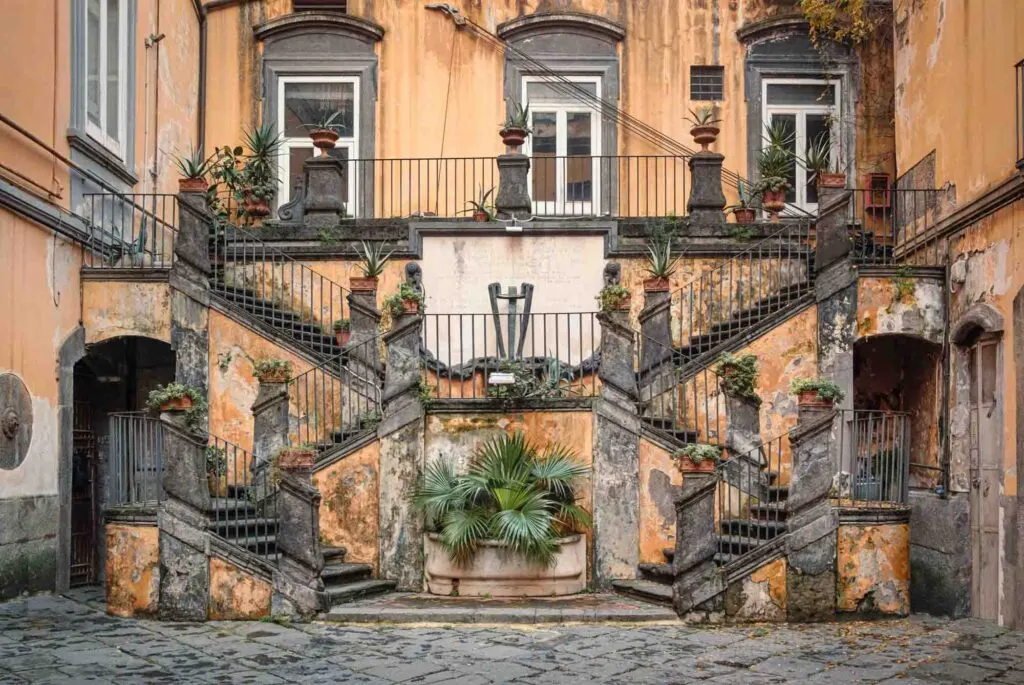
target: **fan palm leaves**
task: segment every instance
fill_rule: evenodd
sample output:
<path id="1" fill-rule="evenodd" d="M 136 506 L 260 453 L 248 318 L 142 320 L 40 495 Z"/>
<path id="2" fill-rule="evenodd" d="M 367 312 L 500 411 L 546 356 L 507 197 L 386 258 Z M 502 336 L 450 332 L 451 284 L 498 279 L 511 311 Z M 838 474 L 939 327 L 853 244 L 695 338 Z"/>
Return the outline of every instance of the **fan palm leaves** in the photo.
<path id="1" fill-rule="evenodd" d="M 494 540 L 531 561 L 545 565 L 553 562 L 559 536 L 587 528 L 591 522 L 590 514 L 575 501 L 574 482 L 589 473 L 589 468 L 579 462 L 572 450 L 557 444 L 542 453 L 519 432 L 495 438 L 480 446 L 473 456 L 465 474 L 457 475 L 454 462 L 448 458 L 438 459 L 426 468 L 421 483 L 412 494 L 413 505 L 427 517 L 429 527 L 438 532 L 440 541 L 455 563 L 465 564 L 471 559 L 481 541 Z"/>

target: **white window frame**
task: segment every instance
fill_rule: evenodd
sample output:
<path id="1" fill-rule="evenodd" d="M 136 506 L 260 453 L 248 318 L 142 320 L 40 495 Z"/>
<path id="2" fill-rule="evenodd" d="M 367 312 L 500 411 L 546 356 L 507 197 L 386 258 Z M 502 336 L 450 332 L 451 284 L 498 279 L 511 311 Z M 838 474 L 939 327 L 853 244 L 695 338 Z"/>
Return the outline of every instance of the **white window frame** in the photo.
<path id="1" fill-rule="evenodd" d="M 556 116 L 556 159 L 564 160 L 567 156 L 567 114 L 585 112 L 591 115 L 592 202 L 566 200 L 565 164 L 556 163 L 556 201 L 533 201 L 533 212 L 538 215 L 596 215 L 600 213 L 601 182 L 600 173 L 601 137 L 602 124 L 600 110 L 586 105 L 567 96 L 561 101 L 542 100 L 532 103 L 527 100 L 528 83 L 559 83 L 548 77 L 527 75 L 522 78 L 522 98 L 525 105 L 529 106 L 531 114 L 536 111 L 554 112 Z M 562 74 L 562 78 L 575 83 L 594 83 L 597 100 L 602 98 L 602 80 L 600 76 L 587 76 Z M 528 137 L 522 151 L 532 158 L 532 137 Z M 533 163 L 528 176 L 528 188 L 533 188 Z"/>
<path id="2" fill-rule="evenodd" d="M 763 78 L 762 83 L 761 101 L 762 105 L 762 123 L 761 140 L 763 149 L 765 132 L 770 126 L 772 114 L 794 115 L 796 123 L 796 132 L 795 150 L 799 154 L 806 149 L 806 114 L 835 114 L 841 111 L 842 100 L 841 83 L 840 79 L 808 78 Z M 835 86 L 835 104 L 809 105 L 769 105 L 767 95 L 768 85 L 808 85 Z M 818 203 L 809 203 L 806 196 L 807 170 L 798 161 L 795 165 L 796 178 L 795 201 L 788 204 L 810 213 L 817 213 Z M 831 160 L 837 159 L 840 142 L 837 137 L 843 133 L 832 130 L 831 135 Z"/>
<path id="3" fill-rule="evenodd" d="M 321 75 L 279 76 L 278 81 L 277 106 L 277 129 L 281 134 L 278 170 L 280 186 L 277 197 L 279 206 L 283 205 L 290 201 L 291 186 L 292 180 L 289 176 L 290 151 L 294 149 L 312 149 L 314 157 L 322 156 L 322 152 L 313 146 L 312 141 L 309 137 L 285 137 L 285 84 L 304 83 L 349 83 L 353 85 L 353 135 L 348 137 L 339 137 L 334 149 L 343 148 L 348 150 L 348 162 L 358 159 L 360 123 L 360 76 Z M 359 209 L 355 202 L 355 180 L 357 169 L 353 165 L 347 172 L 348 185 L 346 201 L 346 212 L 351 217 L 356 217 Z"/>
<path id="4" fill-rule="evenodd" d="M 129 36 L 127 19 L 128 9 L 127 0 L 100 0 L 99 37 L 90 36 L 88 23 L 88 2 L 82 3 L 85 14 L 83 18 L 84 51 L 82 55 L 84 67 L 85 86 L 81 93 L 86 133 L 92 138 L 123 160 L 127 160 L 127 123 L 129 114 L 128 109 L 127 84 L 128 72 L 128 46 Z M 119 20 L 118 29 L 120 36 L 118 48 L 118 131 L 117 138 L 110 136 L 106 129 L 107 117 L 107 22 L 108 6 L 115 3 L 118 7 Z M 88 103 L 89 93 L 89 46 L 91 40 L 98 40 L 100 45 L 99 54 L 99 127 L 90 120 Z"/>

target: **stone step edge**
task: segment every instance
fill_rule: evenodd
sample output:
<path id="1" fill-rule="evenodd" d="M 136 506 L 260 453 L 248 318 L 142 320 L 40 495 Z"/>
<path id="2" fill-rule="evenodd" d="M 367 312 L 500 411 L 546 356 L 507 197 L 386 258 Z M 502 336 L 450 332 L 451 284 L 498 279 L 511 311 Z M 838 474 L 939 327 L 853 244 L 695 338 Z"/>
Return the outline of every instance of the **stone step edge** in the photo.
<path id="1" fill-rule="evenodd" d="M 427 608 L 400 608 L 362 607 L 341 605 L 334 607 L 322 616 L 323 620 L 342 623 L 416 623 L 463 624 L 467 623 L 488 624 L 534 624 L 612 622 L 635 623 L 648 623 L 679 622 L 678 618 L 672 608 L 653 605 L 649 608 L 619 609 L 566 609 L 468 608 L 451 607 Z"/>

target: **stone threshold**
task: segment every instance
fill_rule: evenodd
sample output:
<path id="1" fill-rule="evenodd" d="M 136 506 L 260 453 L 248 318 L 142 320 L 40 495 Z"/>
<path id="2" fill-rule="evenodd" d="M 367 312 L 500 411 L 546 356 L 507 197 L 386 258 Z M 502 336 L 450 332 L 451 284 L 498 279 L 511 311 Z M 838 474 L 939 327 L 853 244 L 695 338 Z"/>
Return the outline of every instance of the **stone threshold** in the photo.
<path id="1" fill-rule="evenodd" d="M 445 597 L 424 594 L 396 593 L 385 596 L 335 606 L 319 618 L 329 622 L 361 624 L 393 623 L 440 624 L 494 624 L 498 625 L 521 624 L 614 623 L 679 623 L 679 618 L 671 608 L 648 603 L 614 594 L 587 594 L 555 598 L 532 598 L 498 599 Z"/>

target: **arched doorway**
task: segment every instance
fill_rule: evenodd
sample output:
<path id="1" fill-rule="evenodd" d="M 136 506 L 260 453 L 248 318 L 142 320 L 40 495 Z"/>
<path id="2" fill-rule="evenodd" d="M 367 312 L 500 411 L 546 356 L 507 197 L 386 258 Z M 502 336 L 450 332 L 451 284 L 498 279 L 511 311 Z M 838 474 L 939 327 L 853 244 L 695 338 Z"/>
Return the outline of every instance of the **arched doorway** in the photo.
<path id="1" fill-rule="evenodd" d="M 102 512 L 107 490 L 108 415 L 114 412 L 143 411 L 149 392 L 157 386 L 175 380 L 175 354 L 168 343 L 147 338 L 130 336 L 110 339 L 87 347 L 85 355 L 74 364 L 73 391 L 70 506 L 70 531 L 69 580 L 71 586 L 91 584 L 101 581 L 103 568 L 103 530 Z"/>

